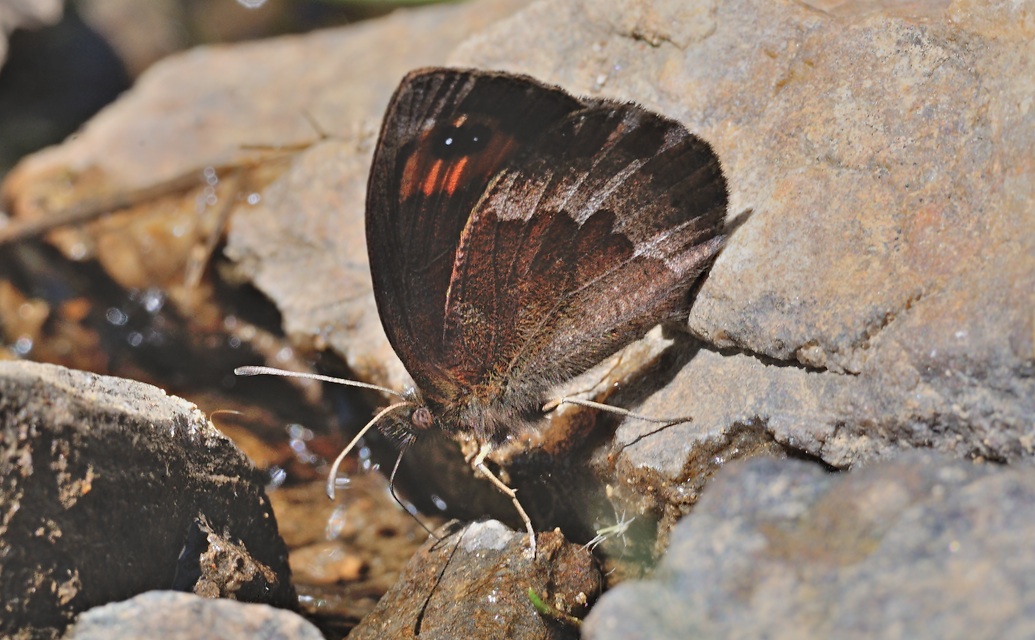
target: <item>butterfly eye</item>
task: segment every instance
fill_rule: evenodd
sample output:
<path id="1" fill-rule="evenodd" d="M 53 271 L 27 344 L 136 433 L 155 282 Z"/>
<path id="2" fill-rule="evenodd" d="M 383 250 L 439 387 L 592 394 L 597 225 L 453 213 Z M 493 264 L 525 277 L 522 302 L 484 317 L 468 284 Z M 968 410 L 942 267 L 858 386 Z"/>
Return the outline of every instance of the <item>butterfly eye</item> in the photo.
<path id="1" fill-rule="evenodd" d="M 434 419 L 429 409 L 424 406 L 418 406 L 411 415 L 410 420 L 413 427 L 419 431 L 425 431 L 431 428 L 434 424 Z"/>
<path id="2" fill-rule="evenodd" d="M 445 159 L 461 157 L 472 155 L 483 149 L 488 143 L 492 135 L 490 128 L 482 124 L 466 123 L 461 125 L 444 127 L 435 135 L 433 150 L 437 157 Z"/>

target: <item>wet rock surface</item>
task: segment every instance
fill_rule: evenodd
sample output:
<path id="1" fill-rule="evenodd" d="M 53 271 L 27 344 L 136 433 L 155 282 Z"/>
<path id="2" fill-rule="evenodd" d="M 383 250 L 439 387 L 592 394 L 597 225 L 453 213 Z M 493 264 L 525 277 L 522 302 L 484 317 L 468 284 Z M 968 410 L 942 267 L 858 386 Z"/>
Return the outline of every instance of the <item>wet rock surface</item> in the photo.
<path id="1" fill-rule="evenodd" d="M 972 463 L 929 454 L 912 454 L 843 474 L 828 474 L 812 464 L 799 461 L 756 460 L 729 466 L 716 476 L 691 514 L 673 530 L 669 548 L 649 580 L 625 582 L 604 595 L 588 617 L 584 637 L 593 639 L 705 637 L 784 638 L 928 638 L 1029 637 L 1035 630 L 1035 563 L 1029 544 L 1035 532 L 1035 468 Z"/>
<path id="2" fill-rule="evenodd" d="M 0 362 L 0 419 L 2 423 L 0 459 L 0 558 L 4 559 L 0 587 L 0 633 L 22 633 L 37 637 L 56 637 L 78 612 L 152 589 L 198 589 L 206 595 L 292 607 L 296 606 L 285 549 L 259 475 L 232 443 L 213 428 L 195 406 L 149 385 L 29 362 Z"/>
<path id="3" fill-rule="evenodd" d="M 413 558 L 397 583 L 349 637 L 359 639 L 416 638 L 491 638 L 544 639 L 579 638 L 578 628 L 563 616 L 581 617 L 602 587 L 602 577 L 590 552 L 565 540 L 560 532 L 541 533 L 538 537 L 538 550 L 534 559 L 530 556 L 527 534 L 516 533 L 496 520 L 477 522 L 463 527 L 453 524 L 439 530 L 439 539 L 429 541 Z M 537 610 L 529 591 L 561 615 L 550 617 Z"/>
<path id="4" fill-rule="evenodd" d="M 419 522 L 392 500 L 385 478 L 376 470 L 349 470 L 347 474 L 347 485 L 338 490 L 334 501 L 327 500 L 325 482 L 308 483 L 277 489 L 269 495 L 288 549 L 293 580 L 299 595 L 299 609 L 329 637 L 342 637 L 372 611 L 381 597 L 397 582 L 404 567 L 429 536 Z M 441 524 L 441 519 L 422 517 L 422 521 L 431 528 Z"/>

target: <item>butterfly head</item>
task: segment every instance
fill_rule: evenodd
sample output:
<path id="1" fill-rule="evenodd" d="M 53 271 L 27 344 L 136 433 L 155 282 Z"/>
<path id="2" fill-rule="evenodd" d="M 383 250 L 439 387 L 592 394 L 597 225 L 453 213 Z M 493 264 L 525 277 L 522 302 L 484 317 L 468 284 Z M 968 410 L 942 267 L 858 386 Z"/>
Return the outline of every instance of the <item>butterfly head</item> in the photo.
<path id="1" fill-rule="evenodd" d="M 416 389 L 411 388 L 400 394 L 403 401 L 390 406 L 375 417 L 368 426 L 376 426 L 379 431 L 395 443 L 400 449 L 405 450 L 411 445 L 423 434 L 436 425 L 436 420 L 431 408 L 427 404 Z"/>
<path id="2" fill-rule="evenodd" d="M 409 419 L 410 424 L 416 433 L 425 432 L 434 426 L 435 421 L 430 409 L 425 405 L 418 405 L 412 412 Z"/>

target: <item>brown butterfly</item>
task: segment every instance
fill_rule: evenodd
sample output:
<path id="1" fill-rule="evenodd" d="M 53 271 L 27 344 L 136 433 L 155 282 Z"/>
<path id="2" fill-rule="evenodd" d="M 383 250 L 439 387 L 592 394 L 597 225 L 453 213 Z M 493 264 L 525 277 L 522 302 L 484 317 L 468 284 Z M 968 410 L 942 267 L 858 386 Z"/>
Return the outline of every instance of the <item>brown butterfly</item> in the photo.
<path id="1" fill-rule="evenodd" d="M 534 550 L 534 529 L 514 493 L 484 466 L 485 454 L 507 437 L 537 424 L 554 387 L 594 366 L 656 325 L 688 314 L 690 288 L 721 248 L 728 194 L 720 163 L 708 143 L 689 133 L 680 123 L 630 103 L 576 97 L 526 76 L 471 70 L 432 68 L 409 73 L 389 102 L 369 176 L 366 211 L 367 244 L 376 303 L 389 341 L 416 383 L 417 390 L 387 411 L 399 413 L 407 440 L 431 428 L 472 436 L 481 446 L 472 464 L 512 498 L 528 529 Z"/>

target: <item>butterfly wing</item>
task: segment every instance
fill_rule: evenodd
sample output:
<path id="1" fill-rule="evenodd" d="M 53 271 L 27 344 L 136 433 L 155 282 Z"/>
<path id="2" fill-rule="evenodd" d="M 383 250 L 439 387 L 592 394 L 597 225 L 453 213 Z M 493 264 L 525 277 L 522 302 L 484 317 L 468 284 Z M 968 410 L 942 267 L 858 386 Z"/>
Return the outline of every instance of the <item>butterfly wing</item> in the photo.
<path id="1" fill-rule="evenodd" d="M 450 375 L 452 354 L 443 338 L 446 298 L 460 236 L 473 209 L 500 167 L 531 140 L 582 104 L 565 92 L 511 75 L 443 69 L 415 70 L 404 79 L 389 103 L 369 176 L 366 215 L 367 242 L 376 302 L 389 340 L 420 389 L 429 397 L 453 397 L 463 383 Z"/>
<path id="2" fill-rule="evenodd" d="M 689 289 L 721 246 L 720 231 L 726 211 L 727 187 L 717 158 L 707 143 L 688 133 L 682 125 L 633 105 L 596 101 L 572 113 L 542 133 L 536 143 L 508 160 L 476 207 L 462 233 L 446 303 L 445 350 L 455 355 L 450 376 L 477 381 L 491 394 L 506 394 L 512 402 L 538 402 L 547 388 L 589 368 L 659 323 L 687 311 Z"/>
<path id="3" fill-rule="evenodd" d="M 719 163 L 709 146 L 675 122 L 633 105 L 579 99 L 528 78 L 443 69 L 411 73 L 396 92 L 387 112 L 368 187 L 367 236 L 376 300 L 391 343 L 427 399 L 447 421 L 493 433 L 509 413 L 529 410 L 550 385 L 583 371 L 665 319 L 685 309 L 689 287 L 718 250 L 728 194 Z"/>

